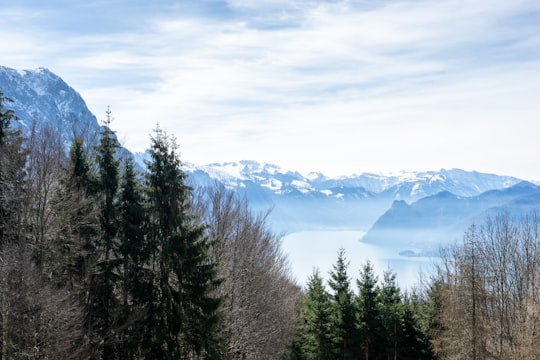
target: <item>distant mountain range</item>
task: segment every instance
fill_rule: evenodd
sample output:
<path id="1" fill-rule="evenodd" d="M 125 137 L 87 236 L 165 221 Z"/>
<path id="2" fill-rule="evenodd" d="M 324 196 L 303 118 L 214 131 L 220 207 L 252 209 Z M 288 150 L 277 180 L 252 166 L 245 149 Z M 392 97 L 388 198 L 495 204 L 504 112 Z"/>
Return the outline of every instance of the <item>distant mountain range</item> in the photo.
<path id="1" fill-rule="evenodd" d="M 504 189 L 522 182 L 518 178 L 473 172 L 457 169 L 423 172 L 406 172 L 388 176 L 366 173 L 357 175 L 329 178 L 319 173 L 312 173 L 305 176 L 297 172 L 283 171 L 275 165 L 259 163 L 254 161 L 242 161 L 222 164 L 198 165 L 186 164 L 186 169 L 195 184 L 207 185 L 217 181 L 245 196 L 256 209 L 273 208 L 272 219 L 276 227 L 285 231 L 324 229 L 367 229 L 396 201 L 405 204 L 446 193 L 461 198 L 474 197 L 493 189 Z"/>
<path id="2" fill-rule="evenodd" d="M 401 247 L 405 254 L 416 255 L 430 251 L 437 243 L 459 236 L 470 222 L 486 214 L 505 209 L 513 214 L 540 207 L 540 191 L 538 186 L 510 176 L 503 176 L 456 169 L 421 172 L 407 172 L 391 175 L 364 173 L 357 175 L 337 177 L 328 177 L 320 173 L 301 174 L 294 171 L 285 171 L 274 165 L 251 161 L 241 161 L 221 164 L 196 165 L 185 161 L 184 168 L 194 186 L 207 186 L 218 182 L 246 197 L 253 209 L 260 211 L 272 209 L 269 219 L 275 231 L 282 232 L 323 229 L 359 229 L 368 231 L 363 241 Z M 21 120 L 15 124 L 24 132 L 28 132 L 34 123 L 48 123 L 61 133 L 67 147 L 74 135 L 84 136 L 89 143 L 97 143 L 100 126 L 96 118 L 88 109 L 82 97 L 59 77 L 46 69 L 26 70 L 16 70 L 0 66 L 0 90 L 15 102 L 4 105 L 13 109 Z M 132 154 L 126 149 L 122 149 L 122 156 L 133 156 L 143 168 L 145 154 Z"/>

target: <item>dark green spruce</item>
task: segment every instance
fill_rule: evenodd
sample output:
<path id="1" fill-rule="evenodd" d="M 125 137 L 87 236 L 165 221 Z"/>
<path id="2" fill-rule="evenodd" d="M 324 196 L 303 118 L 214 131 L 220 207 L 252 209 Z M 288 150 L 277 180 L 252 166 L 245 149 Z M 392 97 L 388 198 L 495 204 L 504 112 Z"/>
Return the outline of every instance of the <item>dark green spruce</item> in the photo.
<path id="1" fill-rule="evenodd" d="M 355 359 L 359 348 L 358 333 L 355 326 L 354 294 L 350 286 L 350 279 L 347 272 L 348 265 L 343 248 L 338 251 L 338 257 L 336 262 L 333 266 L 328 284 L 333 293 L 332 312 L 332 330 L 333 335 L 332 340 L 334 348 L 334 354 L 336 359 Z"/>
<path id="2" fill-rule="evenodd" d="M 113 359 L 117 358 L 116 350 L 119 342 L 117 329 L 121 326 L 121 317 L 119 311 L 119 300 L 118 296 L 120 277 L 120 267 L 122 263 L 119 252 L 119 242 L 118 238 L 119 224 L 119 203 L 118 199 L 119 177 L 119 162 L 116 158 L 116 150 L 120 146 L 115 134 L 110 128 L 112 120 L 111 112 L 108 108 L 106 112 L 106 119 L 103 124 L 100 136 L 100 143 L 96 150 L 98 176 L 96 189 L 99 208 L 99 215 L 100 233 L 96 246 L 97 261 L 90 277 L 90 298 L 87 305 L 87 317 L 88 325 L 97 332 L 102 344 L 103 359 Z"/>
<path id="3" fill-rule="evenodd" d="M 190 211 L 190 189 L 186 184 L 186 176 L 182 169 L 175 140 L 158 128 L 151 140 L 150 159 L 148 163 L 147 186 L 150 249 L 152 253 L 150 265 L 154 273 L 152 300 L 148 313 L 148 321 L 149 327 L 146 339 L 147 351 L 145 355 L 147 359 L 185 359 L 200 355 L 219 358 L 218 344 L 213 342 L 218 322 L 217 312 L 222 300 L 214 296 L 214 291 L 220 282 L 217 278 L 217 268 L 210 251 L 212 244 L 204 234 L 204 226 L 196 222 Z"/>

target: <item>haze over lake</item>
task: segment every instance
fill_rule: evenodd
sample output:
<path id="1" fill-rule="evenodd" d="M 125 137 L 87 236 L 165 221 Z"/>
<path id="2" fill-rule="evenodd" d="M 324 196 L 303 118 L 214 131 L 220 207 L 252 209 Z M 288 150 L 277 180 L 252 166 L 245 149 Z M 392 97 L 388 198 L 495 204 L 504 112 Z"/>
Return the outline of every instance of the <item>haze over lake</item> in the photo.
<path id="1" fill-rule="evenodd" d="M 290 260 L 291 271 L 300 285 L 304 286 L 315 268 L 318 268 L 322 277 L 328 280 L 328 274 L 336 260 L 339 248 L 345 249 L 346 258 L 350 262 L 348 270 L 349 277 L 353 280 L 353 290 L 357 291 L 355 280 L 359 278 L 360 271 L 367 260 L 371 262 L 380 280 L 385 270 L 390 269 L 397 274 L 398 285 L 403 289 L 410 289 L 419 283 L 420 273 L 428 274 L 433 268 L 436 259 L 424 257 L 407 257 L 399 255 L 398 250 L 390 248 L 364 243 L 360 241 L 366 231 L 336 230 L 320 230 L 295 232 L 284 236 L 281 247 Z"/>

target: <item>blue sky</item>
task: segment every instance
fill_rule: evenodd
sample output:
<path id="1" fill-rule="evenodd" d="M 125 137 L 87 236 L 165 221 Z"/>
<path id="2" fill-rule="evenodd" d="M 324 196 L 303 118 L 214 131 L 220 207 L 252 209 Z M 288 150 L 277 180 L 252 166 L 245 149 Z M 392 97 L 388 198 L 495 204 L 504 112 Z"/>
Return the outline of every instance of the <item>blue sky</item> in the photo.
<path id="1" fill-rule="evenodd" d="M 332 175 L 368 172 L 396 172 L 402 170 L 432 170 L 455 167 L 540 180 L 540 3 L 536 0 L 341 1 L 247 0 L 154 1 L 0 0 L 0 14 L 3 20 L 0 45 L 1 65 L 19 69 L 50 68 L 80 93 L 99 120 L 109 105 L 114 114 L 113 126 L 126 147 L 136 152 L 148 148 L 150 132 L 157 124 L 178 137 L 182 160 L 199 164 L 254 159 L 305 172 L 316 170 Z"/>

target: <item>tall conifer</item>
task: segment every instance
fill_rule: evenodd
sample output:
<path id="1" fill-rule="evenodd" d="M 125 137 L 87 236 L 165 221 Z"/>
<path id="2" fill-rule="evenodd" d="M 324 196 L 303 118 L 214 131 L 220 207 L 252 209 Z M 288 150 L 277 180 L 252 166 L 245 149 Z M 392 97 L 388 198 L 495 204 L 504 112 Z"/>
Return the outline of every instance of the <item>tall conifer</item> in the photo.
<path id="1" fill-rule="evenodd" d="M 186 174 L 182 171 L 175 139 L 170 137 L 158 127 L 153 137 L 150 151 L 151 159 L 148 165 L 147 179 L 149 226 L 149 236 L 152 253 L 151 262 L 155 275 L 152 305 L 149 314 L 148 358 L 172 359 L 186 358 L 215 349 L 213 338 L 218 319 L 217 313 L 221 300 L 211 295 L 219 282 L 216 278 L 216 266 L 209 253 L 211 245 L 204 235 L 204 227 L 196 223 L 190 213 L 190 189 L 185 182 Z"/>
<path id="2" fill-rule="evenodd" d="M 25 168 L 26 162 L 27 152 L 23 147 L 23 139 L 19 131 L 13 130 L 11 126 L 12 121 L 18 119 L 12 110 L 4 108 L 4 103 L 13 101 L 5 97 L 0 90 L 0 244 L 8 242 L 19 242 L 23 240 L 23 228 L 22 219 L 27 181 Z"/>
<path id="3" fill-rule="evenodd" d="M 353 298 L 354 294 L 350 288 L 350 279 L 347 272 L 348 264 L 345 255 L 344 249 L 340 249 L 338 253 L 338 257 L 336 262 L 333 266 L 328 283 L 333 292 L 332 313 L 332 321 L 334 352 L 336 359 L 350 359 L 355 358 L 356 344 L 357 337 L 355 325 L 355 311 Z"/>
<path id="4" fill-rule="evenodd" d="M 120 192 L 119 237 L 120 246 L 119 251 L 122 262 L 121 284 L 120 288 L 121 314 L 123 326 L 119 335 L 120 339 L 117 349 L 120 358 L 136 358 L 140 354 L 145 326 L 144 321 L 145 312 L 151 300 L 151 286 L 152 276 L 148 265 L 150 258 L 149 249 L 146 239 L 146 221 L 141 186 L 137 177 L 132 158 L 125 159 Z"/>
<path id="5" fill-rule="evenodd" d="M 92 327 L 97 331 L 103 342 L 103 358 L 108 359 L 116 358 L 115 350 L 118 339 L 116 339 L 116 328 L 119 322 L 117 290 L 119 279 L 119 268 L 122 262 L 119 257 L 118 230 L 118 213 L 119 162 L 116 158 L 116 151 L 119 146 L 115 133 L 110 128 L 112 120 L 109 108 L 106 112 L 106 119 L 102 127 L 100 143 L 97 149 L 97 161 L 98 169 L 97 194 L 99 201 L 100 234 L 96 249 L 97 262 L 91 278 L 88 309 L 88 320 Z"/>
<path id="6" fill-rule="evenodd" d="M 403 328 L 404 308 L 400 294 L 400 290 L 396 283 L 396 274 L 388 270 L 383 274 L 383 281 L 378 296 L 378 306 L 377 310 L 380 321 L 379 336 L 381 340 L 381 351 L 385 351 L 388 359 L 393 359 L 397 358 L 399 352 L 401 356 L 401 350 L 404 340 Z"/>
<path id="7" fill-rule="evenodd" d="M 324 287 L 323 280 L 317 270 L 309 277 L 307 285 L 307 292 L 300 311 L 299 343 L 299 347 L 304 358 L 321 360 L 334 358 L 332 339 L 333 335 L 331 325 L 331 297 Z"/>
<path id="8" fill-rule="evenodd" d="M 377 284 L 378 280 L 371 263 L 367 261 L 361 270 L 360 277 L 357 281 L 359 291 L 357 299 L 357 317 L 358 315 L 357 325 L 361 335 L 362 343 L 362 358 L 368 360 L 375 356 L 378 345 L 378 340 L 377 333 L 379 326 L 379 320 L 377 304 L 377 298 L 379 290 Z"/>

